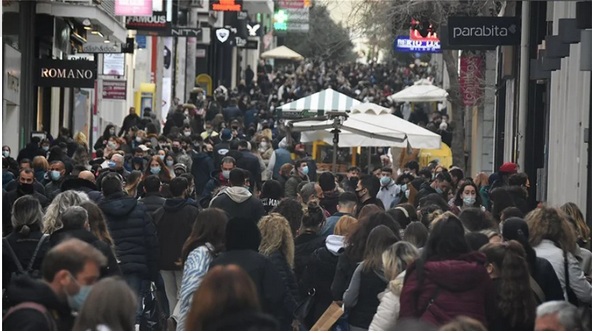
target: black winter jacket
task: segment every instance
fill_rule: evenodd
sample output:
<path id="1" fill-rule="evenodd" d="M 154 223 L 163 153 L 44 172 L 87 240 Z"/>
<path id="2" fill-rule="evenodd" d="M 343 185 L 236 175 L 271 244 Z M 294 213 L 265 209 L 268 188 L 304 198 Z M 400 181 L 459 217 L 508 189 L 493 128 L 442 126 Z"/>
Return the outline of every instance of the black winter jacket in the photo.
<path id="1" fill-rule="evenodd" d="M 160 270 L 182 270 L 183 267 L 179 264 L 181 257 L 182 248 L 186 240 L 191 233 L 193 224 L 200 210 L 194 205 L 190 204 L 188 199 L 172 198 L 166 200 L 165 204 L 155 212 L 153 216 L 159 242 L 159 249 L 158 266 Z"/>
<path id="2" fill-rule="evenodd" d="M 2 329 L 12 331 L 49 331 L 57 328 L 58 331 L 70 331 L 74 323 L 74 318 L 67 303 L 60 301 L 50 287 L 45 283 L 40 280 L 36 280 L 26 276 L 21 276 L 13 281 L 8 287 L 6 293 L 10 306 L 14 306 L 26 302 L 33 302 L 43 305 L 48 311 L 48 315 L 33 309 L 22 309 L 17 311 L 12 314 L 2 322 Z M 51 317 L 51 325 L 48 317 Z"/>
<path id="3" fill-rule="evenodd" d="M 334 278 L 339 256 L 332 253 L 325 247 L 321 247 L 314 251 L 303 274 L 301 282 L 301 290 L 307 292 L 314 287 L 315 291 L 314 304 L 312 307 L 310 314 L 306 319 L 304 323 L 308 329 L 313 326 L 322 315 L 334 299 L 331 293 L 331 287 Z"/>
<path id="4" fill-rule="evenodd" d="M 27 269 L 37 246 L 43 234 L 37 227 L 36 230 L 30 232 L 29 237 L 22 237 L 14 232 L 9 234 L 6 238 L 15 254 L 19 260 L 23 269 Z M 2 260 L 3 264 L 2 275 L 2 285 L 5 287 L 9 285 L 12 273 L 16 273 L 18 271 L 17 266 L 9 252 L 3 241 L 2 252 Z M 36 256 L 35 261 L 32 266 L 32 271 L 39 271 L 44 257 L 50 247 L 49 239 L 46 238 L 40 248 Z"/>
<path id="5" fill-rule="evenodd" d="M 386 290 L 387 282 L 384 277 L 379 275 L 379 273 L 372 271 L 361 273 L 360 289 L 358 295 L 356 305 L 350 310 L 348 322 L 352 325 L 361 328 L 368 329 L 380 302 L 378 298 L 378 294 Z"/>
<path id="6" fill-rule="evenodd" d="M 80 191 L 86 193 L 93 202 L 96 203 L 100 202 L 103 198 L 102 193 L 98 190 L 96 185 L 92 182 L 85 179 L 77 178 L 68 178 L 70 179 L 65 179 L 61 186 L 60 192 L 64 192 L 70 190 Z"/>
<path id="7" fill-rule="evenodd" d="M 192 160 L 191 173 L 194 178 L 195 187 L 195 191 L 198 195 L 202 194 L 204 190 L 206 185 L 210 179 L 210 175 L 215 169 L 213 160 L 208 154 L 201 152 L 197 153 L 192 153 Z"/>
<path id="8" fill-rule="evenodd" d="M 158 241 L 155 227 L 148 213 L 144 204 L 131 197 L 126 196 L 122 193 L 118 193 L 107 196 L 99 205 L 105 215 L 108 228 L 115 243 L 116 255 L 120 262 L 120 267 L 123 275 L 138 274 L 147 278 L 153 278 L 157 271 Z"/>
<path id="9" fill-rule="evenodd" d="M 343 295 L 349 286 L 351 279 L 356 268 L 358 263 L 353 261 L 346 255 L 340 255 L 338 261 L 335 272 L 335 275 L 331 287 L 331 291 L 333 296 L 333 300 L 339 301 L 343 299 Z"/>
<path id="10" fill-rule="evenodd" d="M 117 275 L 121 275 L 121 271 L 113 252 L 110 246 L 104 242 L 98 239 L 95 235 L 88 231 L 83 229 L 75 230 L 69 230 L 59 229 L 50 236 L 49 242 L 52 247 L 69 238 L 75 238 L 83 241 L 93 246 L 101 252 L 107 259 L 107 266 L 101 268 L 101 277 L 104 277 Z"/>
<path id="11" fill-rule="evenodd" d="M 270 255 L 269 258 L 278 271 L 281 277 L 285 287 L 286 293 L 283 299 L 283 312 L 279 318 L 280 324 L 280 328 L 283 330 L 290 330 L 292 320 L 294 319 L 293 314 L 299 302 L 299 289 L 293 272 L 286 260 L 284 255 L 278 251 L 276 251 Z"/>
<path id="12" fill-rule="evenodd" d="M 226 265 L 233 264 L 237 265 L 246 271 L 254 282 L 259 294 L 263 310 L 277 318 L 282 314 L 283 305 L 283 301 L 287 293 L 287 289 L 285 286 L 277 269 L 270 259 L 252 250 L 232 250 L 222 253 L 211 262 L 210 268 L 220 265 Z"/>
<path id="13" fill-rule="evenodd" d="M 325 238 L 315 233 L 307 232 L 297 236 L 294 241 L 295 245 L 295 255 L 294 272 L 298 281 L 301 281 L 305 269 L 308 263 L 313 252 L 318 249 L 324 246 L 325 242 Z"/>
<path id="14" fill-rule="evenodd" d="M 213 208 L 220 208 L 226 212 L 230 219 L 237 217 L 246 218 L 256 223 L 265 215 L 265 210 L 260 200 L 256 198 L 246 189 L 242 187 L 229 187 L 220 192 L 216 198 L 212 200 L 210 207 Z"/>
<path id="15" fill-rule="evenodd" d="M 144 197 L 139 200 L 141 202 L 145 205 L 147 212 L 152 216 L 158 209 L 163 207 L 165 203 L 166 199 L 159 193 L 158 192 L 156 193 L 146 193 Z"/>

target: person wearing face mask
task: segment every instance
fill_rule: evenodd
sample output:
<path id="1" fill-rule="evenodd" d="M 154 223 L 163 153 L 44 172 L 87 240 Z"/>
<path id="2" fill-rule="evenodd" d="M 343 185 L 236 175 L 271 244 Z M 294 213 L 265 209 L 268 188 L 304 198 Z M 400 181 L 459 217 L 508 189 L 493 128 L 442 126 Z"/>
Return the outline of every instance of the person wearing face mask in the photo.
<path id="1" fill-rule="evenodd" d="M 99 190 L 101 187 L 102 181 L 105 176 L 110 172 L 115 172 L 119 174 L 123 179 L 127 179 L 130 173 L 129 171 L 124 168 L 124 157 L 119 154 L 113 154 L 110 159 L 106 164 L 106 166 L 101 171 L 101 172 L 97 178 L 96 183 Z"/>
<path id="2" fill-rule="evenodd" d="M 477 191 L 477 186 L 473 182 L 469 181 L 465 181 L 459 188 L 456 194 L 455 198 L 453 202 L 450 206 L 452 212 L 457 215 L 463 210 L 467 208 L 480 208 L 485 211 L 485 209 L 482 205 L 482 200 L 480 196 Z"/>
<path id="3" fill-rule="evenodd" d="M 121 275 L 119 265 L 110 246 L 97 238 L 94 234 L 90 232 L 90 225 L 88 219 L 88 214 L 86 210 L 79 206 L 70 206 L 62 213 L 61 218 L 63 228 L 56 231 L 50 235 L 49 240 L 50 247 L 54 247 L 66 239 L 73 238 L 83 241 L 91 245 L 101 252 L 107 259 L 107 265 L 101 267 L 101 278 L 116 275 Z"/>
<path id="4" fill-rule="evenodd" d="M 144 179 L 151 175 L 155 175 L 159 177 L 159 178 L 162 183 L 169 184 L 172 178 L 168 170 L 163 161 L 157 156 L 153 156 L 150 160 L 147 168 L 144 174 Z"/>
<path id="5" fill-rule="evenodd" d="M 309 182 L 309 168 L 307 162 L 302 160 L 297 160 L 294 164 L 294 168 L 289 179 L 286 181 L 285 188 L 284 196 L 288 198 L 296 198 L 298 193 L 297 189 L 299 184 L 302 182 Z"/>
<path id="6" fill-rule="evenodd" d="M 212 121 L 206 121 L 205 125 L 205 129 L 204 131 L 200 133 L 200 135 L 204 141 L 208 139 L 212 139 L 218 137 L 219 133 L 215 131 L 211 122 Z"/>
<path id="7" fill-rule="evenodd" d="M 61 186 L 64 180 L 66 173 L 65 164 L 60 161 L 53 161 L 50 165 L 49 171 L 49 175 L 50 181 L 45 187 L 45 192 L 47 197 L 50 201 L 61 192 Z"/>
<path id="8" fill-rule="evenodd" d="M 172 141 L 172 151 L 174 155 L 174 158 L 176 162 L 175 164 L 178 163 L 185 164 L 186 168 L 190 170 L 192 165 L 192 160 L 191 156 L 187 153 L 185 149 L 183 149 L 183 143 L 184 143 L 182 139 L 176 139 Z"/>
<path id="9" fill-rule="evenodd" d="M 19 174 L 15 189 L 8 192 L 4 193 L 2 202 L 3 210 L 2 214 L 3 218 L 3 235 L 6 235 L 12 231 L 11 219 L 12 213 L 12 207 L 14 203 L 19 198 L 26 195 L 32 195 L 39 201 L 43 208 L 47 207 L 50 202 L 44 195 L 36 191 L 34 185 L 34 173 L 32 169 L 23 169 Z"/>
<path id="10" fill-rule="evenodd" d="M 238 168 L 234 168 L 229 175 L 229 186 L 222 189 L 212 200 L 209 206 L 211 208 L 218 208 L 224 210 L 230 219 L 237 218 L 245 218 L 251 221 L 259 221 L 266 213 L 262 202 L 251 194 L 246 185 L 246 181 L 248 178 L 247 172 L 245 170 Z"/>
<path id="11" fill-rule="evenodd" d="M 384 210 L 384 206 L 381 200 L 377 199 L 377 195 L 381 187 L 379 179 L 373 175 L 363 175 L 359 180 L 357 186 L 355 190 L 360 203 L 357 208 L 358 210 L 356 216 L 358 215 L 361 210 L 364 206 L 372 204 L 376 205 Z"/>
<path id="12" fill-rule="evenodd" d="M 102 136 L 99 137 L 93 146 L 95 150 L 101 149 L 105 149 L 107 146 L 107 141 L 112 137 L 116 135 L 116 130 L 115 125 L 111 124 L 109 124 L 105 129 Z"/>
<path id="13" fill-rule="evenodd" d="M 389 208 L 395 206 L 400 202 L 401 198 L 402 187 L 395 182 L 392 177 L 393 173 L 392 168 L 388 167 L 383 167 L 381 172 L 380 185 L 381 185 L 380 190 L 377 195 L 377 199 L 381 200 L 385 208 Z"/>
<path id="14" fill-rule="evenodd" d="M 230 156 L 225 156 L 220 164 L 220 169 L 212 172 L 210 180 L 206 184 L 202 193 L 199 201 L 202 207 L 208 207 L 210 202 L 215 194 L 221 189 L 229 186 L 229 179 L 231 170 L 236 169 L 236 160 Z"/>
<path id="15" fill-rule="evenodd" d="M 447 201 L 447 194 L 451 187 L 452 181 L 450 174 L 446 170 L 441 172 L 437 173 L 434 179 L 431 183 L 423 183 L 417 195 L 416 194 L 414 205 L 417 207 L 421 199 L 426 196 L 434 193 L 439 195 Z"/>
<path id="16" fill-rule="evenodd" d="M 77 239 L 68 239 L 52 248 L 45 256 L 41 269 L 42 279 L 37 280 L 25 275 L 20 276 L 12 281 L 6 291 L 6 295 L 10 301 L 10 307 L 3 319 L 3 329 L 14 331 L 49 331 L 53 330 L 68 331 L 72 329 L 75 317 L 71 314 L 80 310 L 93 285 L 100 278 L 100 268 L 106 264 L 107 260 L 101 252 L 87 243 Z"/>
<path id="17" fill-rule="evenodd" d="M 9 146 L 5 145 L 3 146 L 2 147 L 2 153 L 3 161 L 5 160 L 7 164 L 7 168 L 13 175 L 17 175 L 19 169 L 18 164 L 16 160 L 10 156 L 11 152 L 11 150 Z"/>

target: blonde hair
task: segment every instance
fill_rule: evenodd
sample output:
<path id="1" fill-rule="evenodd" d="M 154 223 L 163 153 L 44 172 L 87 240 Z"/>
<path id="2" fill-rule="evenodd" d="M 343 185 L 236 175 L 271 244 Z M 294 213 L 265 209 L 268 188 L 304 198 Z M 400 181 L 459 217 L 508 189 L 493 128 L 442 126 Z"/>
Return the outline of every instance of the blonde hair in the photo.
<path id="1" fill-rule="evenodd" d="M 529 239 L 530 243 L 533 247 L 539 245 L 543 239 L 549 240 L 561 247 L 563 251 L 574 253 L 577 248 L 577 244 L 575 232 L 567 220 L 565 214 L 562 210 L 555 208 L 543 206 L 530 212 L 525 218 L 529 228 Z"/>
<path id="2" fill-rule="evenodd" d="M 590 229 L 587 224 L 581 211 L 575 203 L 569 202 L 560 207 L 562 211 L 574 220 L 576 229 L 577 237 L 582 239 L 586 243 L 590 243 Z"/>
<path id="3" fill-rule="evenodd" d="M 278 213 L 273 213 L 262 218 L 259 222 L 258 226 L 261 233 L 261 242 L 259 248 L 260 253 L 266 256 L 270 256 L 273 252 L 278 251 L 283 255 L 291 268 L 294 268 L 294 251 L 295 253 L 293 237 L 288 220 Z"/>
<path id="4" fill-rule="evenodd" d="M 334 228 L 334 230 L 333 234 L 335 235 L 344 236 L 346 237 L 351 234 L 351 233 L 355 228 L 357 224 L 358 220 L 357 219 L 353 217 L 348 215 L 343 215 L 345 216 L 340 217 Z"/>
<path id="5" fill-rule="evenodd" d="M 49 170 L 49 164 L 47 160 L 44 156 L 39 155 L 34 157 L 32 163 L 32 167 L 34 170 L 39 169 L 46 171 Z"/>
<path id="6" fill-rule="evenodd" d="M 80 205 L 82 202 L 90 200 L 87 194 L 83 192 L 68 190 L 57 195 L 47 209 L 46 213 L 43 220 L 44 233 L 51 234 L 58 230 L 62 229 L 63 225 L 61 219 L 61 215 L 65 212 L 68 207 Z"/>
<path id="7" fill-rule="evenodd" d="M 489 180 L 488 175 L 483 172 L 479 172 L 475 177 L 474 182 L 477 187 L 481 187 L 489 185 Z"/>
<path id="8" fill-rule="evenodd" d="M 87 143 L 87 137 L 84 133 L 80 132 L 77 132 L 74 136 L 74 140 L 79 144 L 85 145 L 86 147 Z"/>
<path id="9" fill-rule="evenodd" d="M 388 247 L 382 254 L 382 260 L 385 278 L 390 281 L 395 280 L 397 276 L 407 269 L 407 267 L 419 257 L 419 252 L 413 244 L 405 241 L 400 241 Z M 389 289 L 396 294 L 400 294 L 400 290 L 396 284 L 389 284 Z"/>

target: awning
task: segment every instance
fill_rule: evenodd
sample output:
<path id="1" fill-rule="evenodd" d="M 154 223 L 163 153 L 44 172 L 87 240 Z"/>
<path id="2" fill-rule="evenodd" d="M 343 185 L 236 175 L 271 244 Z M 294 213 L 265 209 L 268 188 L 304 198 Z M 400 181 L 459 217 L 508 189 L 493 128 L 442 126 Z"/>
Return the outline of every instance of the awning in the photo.
<path id="1" fill-rule="evenodd" d="M 121 22 L 117 21 L 117 19 L 108 14 L 105 10 L 94 4 L 77 4 L 52 1 L 48 2 L 38 2 L 36 9 L 37 14 L 45 14 L 58 17 L 62 17 L 77 18 L 81 20 L 89 18 L 94 25 L 98 25 L 102 34 L 106 36 L 112 36 L 111 41 L 114 42 L 125 43 L 127 36 L 127 30 Z"/>
<path id="2" fill-rule="evenodd" d="M 332 89 L 327 89 L 322 91 L 281 106 L 276 109 L 282 112 L 281 113 L 282 117 L 291 118 L 298 117 L 323 115 L 327 112 L 349 112 L 353 106 L 360 104 L 361 102 L 344 94 L 338 92 Z"/>

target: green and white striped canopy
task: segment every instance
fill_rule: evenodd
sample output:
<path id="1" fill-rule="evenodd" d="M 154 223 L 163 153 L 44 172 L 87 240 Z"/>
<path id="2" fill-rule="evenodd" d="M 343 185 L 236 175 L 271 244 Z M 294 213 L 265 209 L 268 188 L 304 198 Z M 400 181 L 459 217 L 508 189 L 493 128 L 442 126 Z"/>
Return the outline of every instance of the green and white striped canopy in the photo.
<path id="1" fill-rule="evenodd" d="M 355 99 L 331 89 L 327 89 L 322 91 L 278 107 L 277 111 L 281 111 L 282 117 L 289 118 L 311 116 L 321 116 L 330 111 L 342 112 L 346 112 L 351 110 L 353 106 L 362 103 Z"/>

